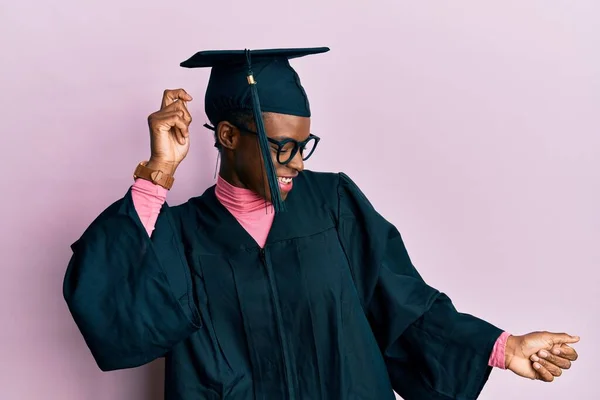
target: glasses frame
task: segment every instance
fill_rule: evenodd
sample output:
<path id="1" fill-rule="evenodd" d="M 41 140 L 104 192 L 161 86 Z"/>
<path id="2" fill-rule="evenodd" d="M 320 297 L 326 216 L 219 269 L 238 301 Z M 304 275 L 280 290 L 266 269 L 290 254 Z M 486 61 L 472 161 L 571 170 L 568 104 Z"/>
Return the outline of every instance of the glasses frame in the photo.
<path id="1" fill-rule="evenodd" d="M 308 155 L 302 155 L 302 160 L 305 161 L 309 159 L 315 151 L 320 140 L 318 136 L 314 135 L 311 133 L 307 139 L 300 142 L 295 140 L 291 138 L 287 138 L 280 141 L 278 140 L 267 137 L 267 140 L 271 143 L 277 146 L 277 159 L 278 163 L 282 165 L 286 165 L 292 161 L 296 155 L 300 150 L 305 148 L 308 143 L 312 140 L 316 141 L 315 142 L 314 146 Z M 286 161 L 282 162 L 281 157 L 282 151 L 284 146 L 289 143 L 293 143 L 294 146 L 289 157 Z M 237 125 L 233 125 L 241 132 L 259 136 L 258 133 L 249 129 Z"/>

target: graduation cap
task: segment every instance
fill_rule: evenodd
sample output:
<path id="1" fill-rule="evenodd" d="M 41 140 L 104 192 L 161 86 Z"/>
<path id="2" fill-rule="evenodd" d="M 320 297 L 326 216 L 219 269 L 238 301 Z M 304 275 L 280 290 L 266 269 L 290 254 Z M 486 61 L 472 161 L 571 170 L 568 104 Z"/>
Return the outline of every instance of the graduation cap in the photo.
<path id="1" fill-rule="evenodd" d="M 272 204 L 276 213 L 285 209 L 280 193 L 274 166 L 270 155 L 269 146 L 261 112 L 271 112 L 304 117 L 311 117 L 309 101 L 296 71 L 291 66 L 288 60 L 309 55 L 324 53 L 330 50 L 326 47 L 312 48 L 265 49 L 259 50 L 216 50 L 199 52 L 180 64 L 184 68 L 212 68 L 205 96 L 205 112 L 211 122 L 215 123 L 221 120 L 231 110 L 252 110 L 256 125 L 261 153 L 266 169 Z"/>

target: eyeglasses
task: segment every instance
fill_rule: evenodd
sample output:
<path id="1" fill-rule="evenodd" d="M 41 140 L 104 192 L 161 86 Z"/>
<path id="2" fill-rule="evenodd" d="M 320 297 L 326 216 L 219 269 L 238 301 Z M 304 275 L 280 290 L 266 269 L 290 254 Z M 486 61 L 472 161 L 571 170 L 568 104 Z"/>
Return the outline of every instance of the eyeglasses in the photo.
<path id="1" fill-rule="evenodd" d="M 303 161 L 306 161 L 314 152 L 320 140 L 318 136 L 311 134 L 306 140 L 299 142 L 291 138 L 287 138 L 280 141 L 271 138 L 267 138 L 269 142 L 277 147 L 277 160 L 280 164 L 285 165 L 292 161 L 298 152 L 300 152 Z M 257 132 L 235 125 L 238 130 L 243 133 L 247 133 L 255 135 L 259 135 Z"/>

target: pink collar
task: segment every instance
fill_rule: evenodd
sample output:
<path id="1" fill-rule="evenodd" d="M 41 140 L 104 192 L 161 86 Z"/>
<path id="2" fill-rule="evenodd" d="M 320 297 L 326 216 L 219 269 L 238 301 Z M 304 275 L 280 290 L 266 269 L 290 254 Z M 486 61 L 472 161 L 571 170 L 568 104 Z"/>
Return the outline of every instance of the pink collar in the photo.
<path id="1" fill-rule="evenodd" d="M 274 218 L 274 214 L 271 209 L 270 204 L 257 194 L 249 189 L 235 187 L 219 176 L 216 184 L 215 191 L 216 196 L 221 203 L 236 219 L 240 224 L 254 239 L 260 247 L 264 247 L 269 232 Z"/>

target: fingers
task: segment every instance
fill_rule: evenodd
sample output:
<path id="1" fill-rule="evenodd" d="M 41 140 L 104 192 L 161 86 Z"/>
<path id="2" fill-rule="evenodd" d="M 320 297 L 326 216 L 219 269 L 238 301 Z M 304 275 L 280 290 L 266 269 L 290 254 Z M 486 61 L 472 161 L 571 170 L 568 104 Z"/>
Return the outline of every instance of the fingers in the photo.
<path id="1" fill-rule="evenodd" d="M 546 382 L 552 382 L 554 379 L 554 375 L 538 362 L 534 362 L 533 365 L 534 370 L 535 368 L 536 374 L 536 379 Z"/>
<path id="2" fill-rule="evenodd" d="M 533 363 L 533 367 L 536 372 L 536 379 L 537 379 L 547 382 L 553 382 L 554 378 L 562 375 L 563 370 L 567 370 L 572 366 L 571 362 L 577 359 L 578 356 L 576 350 L 565 344 L 560 345 L 555 345 L 550 351 L 542 350 L 535 354 L 530 358 Z"/>
<path id="3" fill-rule="evenodd" d="M 173 127 L 173 132 L 177 141 L 181 145 L 185 144 L 186 140 L 189 136 L 188 126 L 183 116 L 180 111 L 165 120 Z"/>
<path id="4" fill-rule="evenodd" d="M 174 102 L 167 106 L 162 110 L 160 111 L 176 111 L 178 110 L 183 111 L 184 115 L 183 119 L 187 122 L 188 126 L 192 122 L 192 118 L 185 101 L 176 101 L 178 102 Z"/>
<path id="5" fill-rule="evenodd" d="M 569 335 L 565 333 L 548 333 L 549 336 L 550 334 L 550 340 L 555 344 L 570 344 L 579 342 L 580 338 L 576 336 Z"/>
<path id="6" fill-rule="evenodd" d="M 548 371 L 554 377 L 560 377 L 562 374 L 562 369 L 553 364 L 548 362 L 548 361 L 541 359 L 538 363 Z"/>
<path id="7" fill-rule="evenodd" d="M 171 90 L 168 89 L 164 91 L 162 100 L 161 105 L 161 109 L 165 108 L 178 100 L 189 101 L 193 100 L 191 96 L 183 89 L 179 89 Z"/>
<path id="8" fill-rule="evenodd" d="M 565 344 L 561 344 L 563 345 L 555 345 L 551 351 L 553 355 L 559 356 L 562 358 L 572 361 L 576 361 L 578 357 L 578 354 L 575 349 Z"/>
<path id="9" fill-rule="evenodd" d="M 536 364 L 541 365 L 544 369 L 550 373 L 555 377 L 558 377 L 562 375 L 562 369 L 559 365 L 554 363 L 547 359 L 538 357 L 537 355 L 533 355 L 531 358 L 532 361 L 534 361 L 534 370 L 536 365 Z M 570 366 L 570 362 L 567 360 L 563 360 L 569 365 L 564 369 L 568 369 Z M 565 364 L 562 361 L 558 360 L 561 364 Z"/>
<path id="10" fill-rule="evenodd" d="M 184 145 L 186 140 L 189 136 L 189 132 L 187 123 L 184 119 L 184 113 L 180 110 L 166 113 L 162 113 L 154 118 L 156 119 L 157 128 L 164 131 L 172 131 L 176 139 L 179 144 Z"/>
<path id="11" fill-rule="evenodd" d="M 551 354 L 543 350 L 532 356 L 532 361 L 538 361 L 543 360 L 548 362 L 560 368 L 565 369 L 569 369 L 571 366 L 571 361 L 565 358 L 561 357 Z"/>
<path id="12" fill-rule="evenodd" d="M 178 101 L 165 108 L 164 112 L 172 108 L 175 113 L 184 121 L 185 125 L 185 129 L 181 129 L 181 127 L 177 126 L 173 127 L 173 129 L 178 141 L 181 145 L 185 144 L 185 140 L 189 135 L 189 126 L 191 123 L 192 118 L 186 106 L 184 101 Z"/>
<path id="13" fill-rule="evenodd" d="M 185 123 L 185 129 L 173 122 L 175 120 L 169 120 L 174 123 L 171 125 L 173 133 L 176 139 L 181 145 L 185 144 L 185 140 L 189 136 L 189 132 L 188 128 L 192 121 L 192 117 L 185 103 L 194 99 L 183 89 L 176 89 L 174 90 L 165 90 L 161 104 L 161 109 L 158 114 L 158 118 L 164 118 L 173 116 L 172 112 L 176 112 Z"/>

